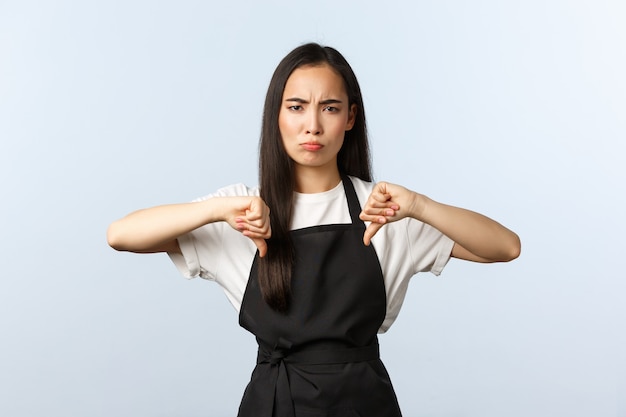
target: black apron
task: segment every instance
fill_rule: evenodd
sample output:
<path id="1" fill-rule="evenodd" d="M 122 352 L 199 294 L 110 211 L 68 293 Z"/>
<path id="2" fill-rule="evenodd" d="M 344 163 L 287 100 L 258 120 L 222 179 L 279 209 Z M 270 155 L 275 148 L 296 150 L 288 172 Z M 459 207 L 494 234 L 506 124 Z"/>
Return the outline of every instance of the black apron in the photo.
<path id="1" fill-rule="evenodd" d="M 359 219 L 360 205 L 350 178 L 342 177 L 352 223 L 317 226 L 291 231 L 296 256 L 290 308 L 287 314 L 277 313 L 264 302 L 258 285 L 257 274 L 258 253 L 254 260 L 239 316 L 240 325 L 255 335 L 259 346 L 257 363 L 243 397 L 238 416 L 243 417 L 397 417 L 401 414 L 388 374 L 379 358 L 377 332 L 386 315 L 386 295 L 381 268 L 373 246 L 365 246 L 362 241 L 366 225 Z"/>

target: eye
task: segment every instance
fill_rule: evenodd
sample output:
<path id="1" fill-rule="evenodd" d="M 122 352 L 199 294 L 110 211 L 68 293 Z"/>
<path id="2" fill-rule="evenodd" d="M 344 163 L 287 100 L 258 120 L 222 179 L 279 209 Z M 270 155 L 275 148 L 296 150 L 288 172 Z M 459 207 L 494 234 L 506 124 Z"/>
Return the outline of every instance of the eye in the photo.
<path id="1" fill-rule="evenodd" d="M 302 106 L 300 105 L 291 105 L 293 106 L 289 106 L 288 109 L 294 111 L 298 111 L 302 110 Z"/>
<path id="2" fill-rule="evenodd" d="M 329 112 L 337 112 L 340 110 L 336 107 L 332 106 L 327 106 L 322 110 Z"/>

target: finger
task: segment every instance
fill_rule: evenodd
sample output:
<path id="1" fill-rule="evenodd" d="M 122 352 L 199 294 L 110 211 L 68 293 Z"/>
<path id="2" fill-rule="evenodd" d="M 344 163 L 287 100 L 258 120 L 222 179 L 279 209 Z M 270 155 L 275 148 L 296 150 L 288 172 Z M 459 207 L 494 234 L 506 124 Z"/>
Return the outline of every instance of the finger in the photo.
<path id="1" fill-rule="evenodd" d="M 258 220 L 263 218 L 266 217 L 266 216 L 261 207 L 257 207 L 255 208 L 251 208 L 247 210 L 246 210 L 245 214 L 247 219 L 250 221 Z"/>
<path id="2" fill-rule="evenodd" d="M 241 233 L 245 236 L 251 239 L 268 239 L 272 236 L 270 232 L 256 232 L 248 230 L 245 230 Z"/>
<path id="3" fill-rule="evenodd" d="M 386 194 L 387 192 L 387 184 L 384 182 L 379 182 L 375 185 L 374 190 L 374 191 L 382 194 Z"/>
<path id="4" fill-rule="evenodd" d="M 392 198 L 389 194 L 386 194 L 373 192 L 370 197 L 370 200 L 374 200 L 372 202 L 383 204 Z"/>
<path id="5" fill-rule="evenodd" d="M 245 216 L 245 221 L 250 224 L 256 227 L 262 228 L 264 224 L 269 224 L 269 212 L 262 210 L 257 210 L 253 211 L 247 210 Z"/>
<path id="6" fill-rule="evenodd" d="M 372 208 L 377 208 L 377 209 L 389 207 L 395 203 L 393 203 L 389 201 L 380 202 L 374 199 L 370 198 L 370 199 L 365 205 L 363 208 L 364 210 Z"/>
<path id="7" fill-rule="evenodd" d="M 382 198 L 387 199 L 387 200 L 391 198 L 391 194 L 388 190 L 387 183 L 381 182 L 377 184 L 376 185 L 372 192 L 372 196 L 376 196 L 376 197 L 380 202 Z"/>
<path id="8" fill-rule="evenodd" d="M 253 199 L 249 207 L 246 211 L 246 218 L 251 221 L 262 219 L 265 219 L 269 217 L 269 208 L 259 199 Z"/>
<path id="9" fill-rule="evenodd" d="M 384 217 L 375 217 L 367 227 L 364 233 L 364 238 L 363 240 L 365 245 L 369 245 L 372 238 L 383 225 L 387 223 L 387 219 Z"/>
<path id="10" fill-rule="evenodd" d="M 236 219 L 236 228 L 248 237 L 255 238 L 261 238 L 266 239 L 271 236 L 271 228 L 269 222 L 248 222 L 243 219 Z"/>
<path id="11" fill-rule="evenodd" d="M 246 222 L 247 225 L 249 230 L 253 230 L 258 232 L 263 231 L 267 231 L 269 228 L 269 220 L 267 219 L 260 219 L 262 220 L 250 221 Z"/>
<path id="12" fill-rule="evenodd" d="M 392 197 L 388 194 L 380 195 L 372 193 L 366 202 L 365 206 L 378 207 L 386 207 L 397 206 L 398 204 L 393 201 Z"/>
<path id="13" fill-rule="evenodd" d="M 363 236 L 363 243 L 367 246 L 369 246 L 372 238 L 384 224 L 385 223 L 370 223 L 366 229 Z"/>
<path id="14" fill-rule="evenodd" d="M 267 251 L 267 244 L 265 240 L 263 239 L 259 239 L 253 238 L 252 240 L 257 247 L 259 251 L 259 255 L 260 257 L 264 257 L 266 255 Z"/>
<path id="15" fill-rule="evenodd" d="M 383 203 L 391 199 L 391 195 L 390 194 L 385 192 L 384 190 L 382 191 L 377 188 L 375 188 L 371 193 L 368 200 L 368 203 L 374 202 Z"/>
<path id="16" fill-rule="evenodd" d="M 371 208 L 366 208 L 362 211 L 360 216 L 362 220 L 367 220 L 362 217 L 369 217 L 368 221 L 371 221 L 371 217 L 377 217 L 381 216 L 388 217 L 392 217 L 396 215 L 396 210 L 392 208 L 388 207 L 384 208 L 377 208 L 369 207 Z"/>
<path id="17" fill-rule="evenodd" d="M 396 210 L 399 208 L 399 205 L 395 202 L 391 200 L 387 200 L 383 202 L 378 202 L 374 204 L 368 205 L 365 207 L 369 206 L 379 208 L 390 208 Z"/>

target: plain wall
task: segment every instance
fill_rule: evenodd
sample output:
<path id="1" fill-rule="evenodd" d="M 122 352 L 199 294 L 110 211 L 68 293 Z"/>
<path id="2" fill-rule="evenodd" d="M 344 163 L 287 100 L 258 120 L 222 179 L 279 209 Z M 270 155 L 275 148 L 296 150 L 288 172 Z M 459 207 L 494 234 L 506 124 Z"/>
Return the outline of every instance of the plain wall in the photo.
<path id="1" fill-rule="evenodd" d="M 626 164 L 623 147 L 626 136 L 626 7 L 621 1 L 459 1 L 351 2 L 53 1 L 0 1 L 0 170 L 2 190 L 0 209 L 0 416 L 233 416 L 255 362 L 255 339 L 237 325 L 237 315 L 218 286 L 208 281 L 182 279 L 166 256 L 117 253 L 105 244 L 107 224 L 131 211 L 152 205 L 187 201 L 234 182 L 257 184 L 257 145 L 264 94 L 276 64 L 290 49 L 312 40 L 338 48 L 352 64 L 362 86 L 371 136 L 376 179 L 399 183 L 440 201 L 480 211 L 519 233 L 524 247 L 520 259 L 508 264 L 482 265 L 452 260 L 440 278 L 425 273 L 414 278 L 398 322 L 381 338 L 382 352 L 406 416 L 437 417 L 583 417 L 626 416 L 626 347 L 623 258 Z"/>

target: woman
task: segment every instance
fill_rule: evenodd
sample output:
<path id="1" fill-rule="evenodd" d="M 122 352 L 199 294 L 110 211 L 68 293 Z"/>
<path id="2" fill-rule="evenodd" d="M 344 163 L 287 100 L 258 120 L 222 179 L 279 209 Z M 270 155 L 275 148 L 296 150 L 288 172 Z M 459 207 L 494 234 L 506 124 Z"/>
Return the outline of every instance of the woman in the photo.
<path id="1" fill-rule="evenodd" d="M 309 43 L 295 49 L 280 62 L 272 78 L 265 101 L 260 149 L 260 189 L 234 185 L 191 203 L 161 206 L 134 212 L 110 225 L 107 240 L 114 249 L 137 252 L 167 252 L 184 275 L 205 277 L 220 284 L 239 313 L 240 324 L 255 335 L 259 346 L 257 364 L 240 406 L 239 416 L 401 416 L 398 404 L 386 370 L 379 358 L 377 333 L 386 331 L 395 319 L 402 304 L 410 277 L 423 270 L 439 274 L 450 257 L 480 262 L 510 261 L 520 254 L 520 241 L 516 234 L 496 222 L 477 213 L 441 204 L 398 185 L 383 182 L 372 185 L 364 109 L 358 81 L 349 65 L 335 49 Z"/>

